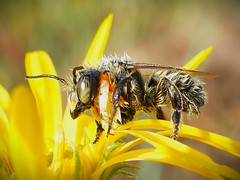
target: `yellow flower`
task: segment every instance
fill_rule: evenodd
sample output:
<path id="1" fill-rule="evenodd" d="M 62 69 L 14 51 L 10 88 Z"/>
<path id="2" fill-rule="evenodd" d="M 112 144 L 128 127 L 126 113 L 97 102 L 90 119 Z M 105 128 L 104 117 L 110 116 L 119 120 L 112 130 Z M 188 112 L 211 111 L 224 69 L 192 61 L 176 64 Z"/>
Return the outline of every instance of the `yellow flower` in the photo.
<path id="1" fill-rule="evenodd" d="M 113 136 L 107 136 L 104 132 L 98 143 L 92 144 L 95 138 L 96 126 L 93 118 L 84 114 L 74 121 L 71 118 L 67 107 L 62 118 L 62 111 L 61 96 L 59 82 L 51 79 L 43 78 L 36 80 L 29 80 L 31 91 L 26 87 L 22 85 L 18 87 L 9 95 L 7 91 L 0 85 L 0 165 L 0 179 L 41 179 L 45 178 L 50 179 L 108 179 L 114 175 L 120 173 L 134 177 L 134 175 L 123 170 L 123 168 L 131 168 L 138 169 L 138 167 L 125 163 L 130 161 L 141 160 L 153 161 L 175 165 L 189 170 L 211 179 L 240 179 L 240 173 L 231 168 L 217 163 L 208 156 L 184 144 L 169 138 L 172 132 L 169 128 L 171 122 L 160 120 L 150 119 L 136 120 L 119 127 L 113 131 Z M 179 137 L 183 137 L 202 142 L 232 154 L 238 157 L 240 156 L 240 142 L 236 141 L 232 139 L 196 128 L 191 126 L 183 125 L 179 133 Z M 112 19 L 112 15 L 109 15 L 103 22 L 98 31 L 85 58 L 84 63 L 89 64 L 96 65 L 97 61 L 102 55 L 106 46 L 111 27 Z M 43 50 L 27 53 L 25 61 L 27 75 L 48 74 L 56 75 L 54 67 L 49 56 Z M 213 50 L 209 48 L 200 53 L 187 63 L 184 67 L 192 69 L 196 69 L 206 58 L 208 54 Z M 145 149 L 137 149 L 137 146 L 144 142 L 152 146 Z M 124 143 L 121 139 L 130 134 L 134 139 Z M 158 130 L 158 132 L 149 132 L 150 129 Z"/>

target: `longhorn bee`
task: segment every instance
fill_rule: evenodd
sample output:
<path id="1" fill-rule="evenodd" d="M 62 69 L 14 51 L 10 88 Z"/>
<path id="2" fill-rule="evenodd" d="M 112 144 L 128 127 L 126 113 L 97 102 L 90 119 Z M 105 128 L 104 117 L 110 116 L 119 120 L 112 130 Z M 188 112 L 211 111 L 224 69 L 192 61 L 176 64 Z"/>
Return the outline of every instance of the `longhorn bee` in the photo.
<path id="1" fill-rule="evenodd" d="M 32 76 L 26 76 L 27 79 L 42 78 L 51 78 L 59 81 L 67 86 L 68 101 L 71 117 L 75 119 L 88 109 L 92 109 L 92 114 L 94 115 L 97 127 L 96 138 L 94 142 L 95 144 L 104 130 L 102 123 L 106 123 L 108 127 L 107 134 L 110 134 L 114 123 L 123 124 L 133 120 L 136 111 L 155 112 L 158 119 L 166 119 L 162 110 L 163 105 L 172 108 L 171 120 L 174 126 L 172 136 L 173 139 L 177 139 L 182 112 L 186 112 L 190 115 L 198 115 L 201 107 L 205 104 L 207 95 L 203 88 L 203 83 L 194 75 L 211 77 L 216 76 L 213 74 L 177 67 L 146 63 L 139 63 L 132 61 L 125 53 L 122 57 L 114 56 L 104 56 L 100 59 L 97 68 L 80 66 L 74 68 L 72 72 L 72 77 L 70 81 L 64 79 L 50 74 L 44 74 Z M 152 69 L 155 71 L 146 76 L 144 76 L 139 69 Z M 120 117 L 116 114 L 120 113 Z"/>

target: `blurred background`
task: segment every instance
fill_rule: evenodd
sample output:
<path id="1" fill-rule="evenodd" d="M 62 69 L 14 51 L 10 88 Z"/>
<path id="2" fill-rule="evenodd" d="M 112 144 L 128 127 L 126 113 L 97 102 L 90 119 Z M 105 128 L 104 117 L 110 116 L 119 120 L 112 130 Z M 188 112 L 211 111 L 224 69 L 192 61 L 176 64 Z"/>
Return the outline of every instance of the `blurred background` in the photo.
<path id="1" fill-rule="evenodd" d="M 23 0 L 21 1 L 0 1 L 0 83 L 10 91 L 17 85 L 21 83 L 28 84 L 24 78 L 24 57 L 26 52 L 40 49 L 48 52 L 52 59 L 59 76 L 63 77 L 71 71 L 68 70 L 80 64 L 86 53 L 92 39 L 101 22 L 111 11 L 114 15 L 113 26 L 105 55 L 116 53 L 120 55 L 125 52 L 133 59 L 140 62 L 148 62 L 179 66 L 183 65 L 201 50 L 214 46 L 214 50 L 199 70 L 207 71 L 218 74 L 218 78 L 202 80 L 206 82 L 205 88 L 209 96 L 208 104 L 202 110 L 200 118 L 193 118 L 189 121 L 185 118 L 185 123 L 235 139 L 240 141 L 240 62 L 240 1 L 205 1 L 169 1 L 153 0 L 149 1 L 139 0 L 92 1 L 74 0 L 33 0 Z M 186 170 L 168 165 L 156 163 L 143 163 L 144 170 L 140 172 L 139 179 L 149 179 L 150 172 L 153 179 L 172 179 L 181 177 L 183 179 L 202 179 L 202 177 Z M 211 156 L 215 161 L 228 165 L 240 171 L 240 162 L 238 158 L 206 145 L 182 139 L 180 140 Z M 63 98 L 67 96 L 63 92 Z"/>

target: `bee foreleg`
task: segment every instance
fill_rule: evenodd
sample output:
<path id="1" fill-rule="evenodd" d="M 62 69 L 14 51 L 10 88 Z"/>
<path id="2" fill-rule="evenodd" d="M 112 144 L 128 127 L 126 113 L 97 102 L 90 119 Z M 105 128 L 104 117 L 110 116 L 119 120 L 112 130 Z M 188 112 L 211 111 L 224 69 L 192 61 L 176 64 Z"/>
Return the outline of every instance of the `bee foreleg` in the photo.
<path id="1" fill-rule="evenodd" d="M 101 122 L 100 122 L 96 120 L 95 120 L 97 127 L 96 137 L 93 143 L 94 145 L 97 141 L 98 143 L 99 138 L 104 130 L 102 126 Z"/>
<path id="2" fill-rule="evenodd" d="M 112 108 L 109 121 L 107 134 L 109 135 L 112 127 L 113 120 L 116 114 L 117 110 L 117 109 L 119 106 L 119 102 L 121 95 L 123 92 L 123 88 L 124 88 L 126 84 L 127 86 L 127 94 L 131 93 L 130 92 L 130 85 L 131 81 L 134 81 L 134 78 L 130 76 L 125 78 L 119 82 L 118 83 L 116 86 L 115 90 L 114 90 L 112 98 L 113 108 Z"/>

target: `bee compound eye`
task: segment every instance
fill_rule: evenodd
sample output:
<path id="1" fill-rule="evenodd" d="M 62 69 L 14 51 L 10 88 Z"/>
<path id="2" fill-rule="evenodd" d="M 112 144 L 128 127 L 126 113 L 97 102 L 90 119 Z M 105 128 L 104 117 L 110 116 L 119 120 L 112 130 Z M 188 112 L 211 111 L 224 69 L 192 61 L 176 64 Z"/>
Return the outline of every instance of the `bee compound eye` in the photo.
<path id="1" fill-rule="evenodd" d="M 80 79 L 77 85 L 77 92 L 79 100 L 84 104 L 88 104 L 90 100 L 90 95 L 91 89 L 90 84 L 91 86 L 90 81 L 90 79 L 88 77 L 84 77 Z"/>

